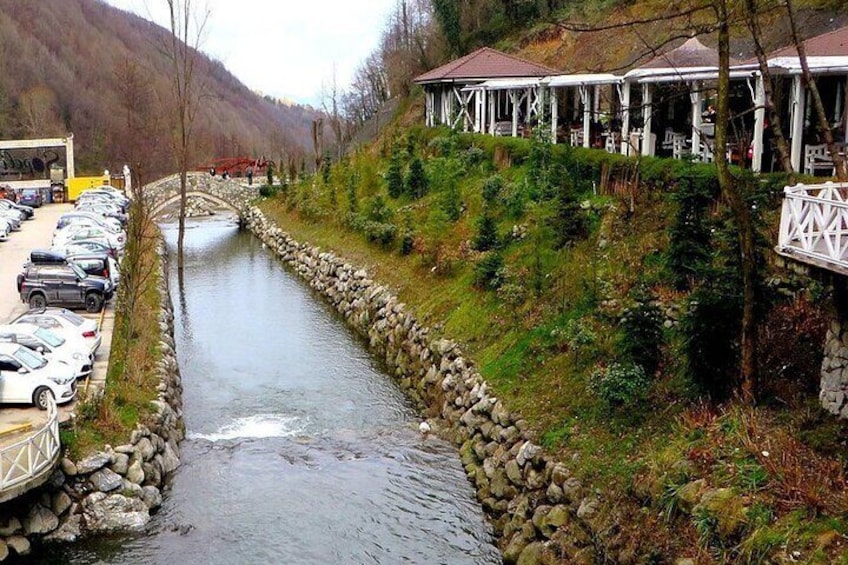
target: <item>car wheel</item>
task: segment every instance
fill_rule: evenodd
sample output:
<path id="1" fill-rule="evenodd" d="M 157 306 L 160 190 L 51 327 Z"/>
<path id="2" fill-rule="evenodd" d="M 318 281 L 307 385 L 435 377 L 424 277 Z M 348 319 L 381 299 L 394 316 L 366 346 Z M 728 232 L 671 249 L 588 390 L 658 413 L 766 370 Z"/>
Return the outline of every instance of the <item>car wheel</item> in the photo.
<path id="1" fill-rule="evenodd" d="M 93 292 L 86 295 L 85 302 L 85 308 L 87 312 L 92 313 L 98 312 L 102 309 L 104 300 L 103 296 L 99 294 Z"/>
<path id="2" fill-rule="evenodd" d="M 47 410 L 50 399 L 56 400 L 53 393 L 49 388 L 41 386 L 36 389 L 33 395 L 33 404 L 41 410 Z"/>
<path id="3" fill-rule="evenodd" d="M 47 302 L 46 298 L 43 294 L 37 293 L 39 294 L 34 294 L 30 296 L 29 301 L 30 308 L 43 308 L 47 306 Z"/>

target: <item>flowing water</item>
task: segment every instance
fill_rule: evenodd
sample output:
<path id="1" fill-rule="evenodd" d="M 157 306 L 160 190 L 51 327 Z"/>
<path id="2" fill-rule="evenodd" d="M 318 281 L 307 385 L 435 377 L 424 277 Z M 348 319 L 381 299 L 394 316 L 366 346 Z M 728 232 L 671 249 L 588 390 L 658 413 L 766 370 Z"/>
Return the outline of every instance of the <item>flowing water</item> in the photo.
<path id="1" fill-rule="evenodd" d="M 489 530 L 452 446 L 436 438 L 419 435 L 415 411 L 391 379 L 329 308 L 253 237 L 221 219 L 191 222 L 187 232 L 184 277 L 179 282 L 172 259 L 171 292 L 174 300 L 177 348 L 183 379 L 187 438 L 182 445 L 182 467 L 176 472 L 162 507 L 145 533 L 63 547 L 50 561 L 77 563 L 206 563 L 355 564 L 359 563 L 476 564 L 501 562 Z M 166 234 L 172 253 L 177 231 L 165 225 Z"/>

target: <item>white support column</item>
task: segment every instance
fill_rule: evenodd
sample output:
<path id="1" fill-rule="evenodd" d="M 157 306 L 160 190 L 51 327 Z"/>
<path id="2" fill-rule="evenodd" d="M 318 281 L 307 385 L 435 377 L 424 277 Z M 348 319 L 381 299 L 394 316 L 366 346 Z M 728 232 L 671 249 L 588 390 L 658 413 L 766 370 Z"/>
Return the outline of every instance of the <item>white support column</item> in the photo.
<path id="1" fill-rule="evenodd" d="M 630 144 L 629 143 L 630 117 L 631 91 L 630 93 L 631 84 L 629 82 L 625 82 L 622 87 L 621 94 L 622 116 L 621 143 L 621 153 L 625 155 L 629 155 Z"/>
<path id="2" fill-rule="evenodd" d="M 592 117 L 593 121 L 600 121 L 600 85 L 595 85 L 593 89 L 593 115 Z"/>
<path id="3" fill-rule="evenodd" d="M 550 90 L 550 105 L 551 127 L 551 140 L 552 144 L 557 144 L 557 125 L 559 116 L 558 113 L 558 96 L 556 88 L 551 87 Z"/>
<path id="4" fill-rule="evenodd" d="M 587 148 L 591 146 L 591 117 L 592 111 L 591 100 L 591 96 L 587 87 L 585 86 L 579 86 L 579 93 L 583 107 L 583 147 Z"/>
<path id="5" fill-rule="evenodd" d="M 689 84 L 691 105 L 692 136 L 691 140 L 692 144 L 692 155 L 701 155 L 701 138 L 702 116 L 701 108 L 702 100 L 701 85 L 699 81 L 694 81 Z"/>
<path id="6" fill-rule="evenodd" d="M 66 174 L 68 179 L 76 178 L 75 177 L 74 146 L 73 133 L 69 133 L 66 138 Z"/>
<path id="7" fill-rule="evenodd" d="M 488 119 L 489 117 L 489 131 L 490 135 L 495 135 L 496 117 L 496 109 L 497 101 L 499 97 L 499 91 L 495 91 L 488 96 L 489 108 Z"/>
<path id="8" fill-rule="evenodd" d="M 794 171 L 798 172 L 802 172 L 801 167 L 803 128 L 804 123 L 806 90 L 803 84 L 802 77 L 799 75 L 793 77 L 791 101 L 791 163 Z"/>
<path id="9" fill-rule="evenodd" d="M 488 93 L 485 89 L 481 89 L 480 122 L 479 133 L 485 133 L 487 126 L 487 103 Z"/>
<path id="10" fill-rule="evenodd" d="M 641 148 L 641 153 L 643 156 L 647 156 L 651 155 L 650 140 L 652 120 L 652 91 L 649 83 L 643 83 L 643 113 L 644 119 Z"/>
<path id="11" fill-rule="evenodd" d="M 756 76 L 754 104 L 755 108 L 755 117 L 752 152 L 752 170 L 755 172 L 762 172 L 763 143 L 765 120 L 765 93 L 763 79 L 761 75 Z"/>
<path id="12" fill-rule="evenodd" d="M 533 97 L 534 89 L 530 88 L 525 89 L 526 103 L 525 126 L 529 125 L 530 121 L 532 117 L 533 109 Z"/>
<path id="13" fill-rule="evenodd" d="M 479 133 L 482 127 L 481 120 L 481 101 L 482 103 L 481 92 L 483 92 L 479 89 L 474 91 L 474 120 L 473 129 L 474 133 Z"/>
<path id="14" fill-rule="evenodd" d="M 509 90 L 509 96 L 512 102 L 512 136 L 517 138 L 518 134 L 518 113 L 519 99 L 518 92 L 514 90 Z"/>
<path id="15" fill-rule="evenodd" d="M 844 141 L 848 146 L 848 77 L 846 77 L 845 82 L 843 89 L 844 98 L 843 105 L 843 118 L 845 137 Z"/>
<path id="16" fill-rule="evenodd" d="M 580 87 L 573 89 L 573 101 L 572 118 L 572 122 L 576 122 L 580 114 L 580 107 L 582 99 L 582 96 L 580 92 Z"/>

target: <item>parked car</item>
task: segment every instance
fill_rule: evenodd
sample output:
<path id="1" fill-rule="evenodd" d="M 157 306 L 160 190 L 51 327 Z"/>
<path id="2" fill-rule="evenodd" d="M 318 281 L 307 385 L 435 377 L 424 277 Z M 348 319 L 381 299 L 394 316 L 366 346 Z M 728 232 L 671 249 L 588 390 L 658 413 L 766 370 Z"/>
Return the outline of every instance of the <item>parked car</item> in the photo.
<path id="1" fill-rule="evenodd" d="M 32 219 L 34 216 L 34 210 L 32 207 L 20 204 L 7 199 L 0 199 L 0 208 L 17 210 L 25 215 L 21 219 Z"/>
<path id="2" fill-rule="evenodd" d="M 46 328 L 67 339 L 81 337 L 89 349 L 91 356 L 95 354 L 101 343 L 102 337 L 97 324 L 94 320 L 87 319 L 65 308 L 49 307 L 51 308 L 37 308 L 31 309 L 14 319 L 10 324 L 33 324 Z"/>
<path id="3" fill-rule="evenodd" d="M 92 189 L 81 193 L 77 200 L 77 205 L 80 205 L 90 203 L 104 203 L 114 205 L 121 209 L 121 211 L 125 213 L 129 206 L 129 200 L 124 196 L 107 191 L 104 191 L 96 189 Z"/>
<path id="4" fill-rule="evenodd" d="M 17 201 L 17 194 L 14 189 L 7 185 L 3 185 L 5 186 L 0 186 L 0 198 L 5 199 L 12 201 Z"/>
<path id="5" fill-rule="evenodd" d="M 49 306 L 83 307 L 89 312 L 99 312 L 112 295 L 112 286 L 110 281 L 103 277 L 88 275 L 74 264 L 56 265 L 44 265 L 30 264 L 18 277 L 18 289 L 21 300 L 34 308 Z"/>
<path id="6" fill-rule="evenodd" d="M 19 213 L 17 211 L 9 210 L 0 210 L 0 218 L 4 219 L 9 226 L 9 231 L 19 231 L 21 228 L 21 221 Z"/>
<path id="7" fill-rule="evenodd" d="M 95 275 L 104 277 L 111 281 L 114 290 L 120 282 L 120 268 L 117 262 L 112 256 L 107 253 L 75 253 L 67 256 L 67 260 L 74 263 L 89 275 Z"/>
<path id="8" fill-rule="evenodd" d="M 42 250 L 38 249 L 30 251 L 30 258 L 25 267 L 30 264 L 53 265 L 63 265 L 67 263 L 73 263 L 90 275 L 102 276 L 110 280 L 114 290 L 120 280 L 119 265 L 108 253 L 79 253 L 68 255 L 56 250 Z"/>
<path id="9" fill-rule="evenodd" d="M 64 247 L 54 247 L 50 250 L 60 252 L 66 255 L 71 255 L 85 253 L 105 253 L 117 260 L 118 258 L 117 250 L 111 247 L 103 241 L 87 240 L 77 241 Z"/>
<path id="10" fill-rule="evenodd" d="M 43 203 L 43 199 L 40 190 L 36 189 L 24 189 L 21 193 L 17 203 L 23 204 L 35 208 L 41 207 Z"/>
<path id="11" fill-rule="evenodd" d="M 110 247 L 121 253 L 124 249 L 126 241 L 125 235 L 121 232 L 116 233 L 107 228 L 95 225 L 70 224 L 63 228 L 54 232 L 53 241 L 53 247 L 63 247 L 79 241 L 91 240 L 98 241 L 102 241 Z"/>
<path id="12" fill-rule="evenodd" d="M 77 212 L 82 212 L 91 213 L 118 221 L 121 225 L 121 227 L 126 227 L 128 220 L 128 215 L 122 212 L 119 207 L 110 203 L 102 202 L 83 202 L 78 205 L 75 210 Z"/>
<path id="13" fill-rule="evenodd" d="M 111 218 L 92 212 L 85 210 L 67 213 L 61 216 L 57 222 L 56 230 L 60 230 L 70 225 L 75 225 L 100 226 L 110 230 L 114 233 L 119 233 L 123 231 L 123 226 L 118 219 Z"/>
<path id="14" fill-rule="evenodd" d="M 71 401 L 76 396 L 76 378 L 71 367 L 60 361 L 50 362 L 38 353 L 20 345 L 11 343 L 0 343 L 0 403 L 30 403 L 43 410 L 47 410 L 51 396 L 59 404 Z"/>
<path id="15" fill-rule="evenodd" d="M 7 241 L 11 228 L 10 223 L 7 223 L 4 218 L 0 218 L 0 241 Z"/>
<path id="16" fill-rule="evenodd" d="M 16 343 L 44 355 L 50 361 L 63 361 L 74 369 L 76 378 L 82 378 L 90 375 L 93 369 L 93 359 L 86 344 L 81 340 L 73 342 L 54 333 L 49 330 L 33 324 L 12 324 L 10 325 L 0 325 L 0 343 Z"/>

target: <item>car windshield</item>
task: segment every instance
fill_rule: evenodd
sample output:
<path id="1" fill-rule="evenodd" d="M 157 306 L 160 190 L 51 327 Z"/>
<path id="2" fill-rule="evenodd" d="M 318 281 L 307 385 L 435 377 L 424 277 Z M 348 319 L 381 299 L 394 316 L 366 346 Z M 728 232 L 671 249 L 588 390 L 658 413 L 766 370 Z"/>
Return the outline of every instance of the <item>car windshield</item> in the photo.
<path id="1" fill-rule="evenodd" d="M 64 339 L 52 332 L 43 328 L 39 327 L 35 330 L 34 335 L 46 343 L 52 348 L 59 347 L 65 343 Z"/>
<path id="2" fill-rule="evenodd" d="M 80 267 L 75 264 L 69 262 L 69 266 L 75 273 L 80 280 L 87 278 L 87 275 Z"/>
<path id="3" fill-rule="evenodd" d="M 14 358 L 23 365 L 32 370 L 38 369 L 46 365 L 47 362 L 45 358 L 36 352 L 24 347 L 19 347 L 13 355 Z"/>
<path id="4" fill-rule="evenodd" d="M 58 315 L 74 324 L 76 326 L 81 326 L 86 319 L 73 312 L 68 310 L 63 310 L 59 312 L 58 311 Z"/>

